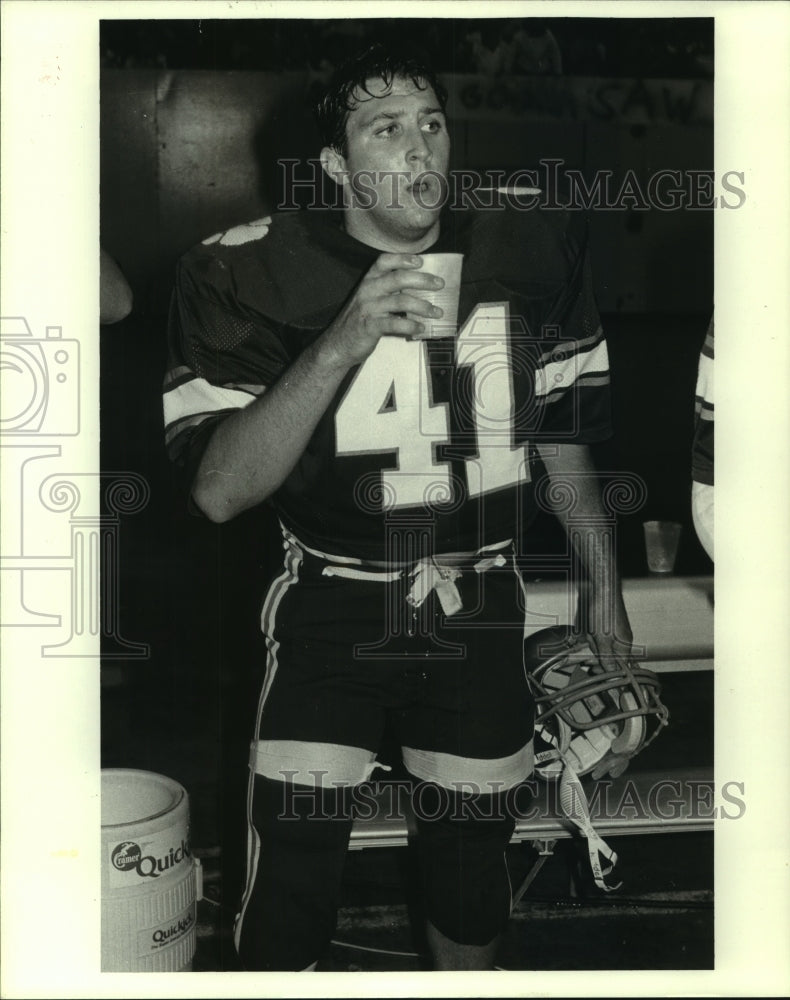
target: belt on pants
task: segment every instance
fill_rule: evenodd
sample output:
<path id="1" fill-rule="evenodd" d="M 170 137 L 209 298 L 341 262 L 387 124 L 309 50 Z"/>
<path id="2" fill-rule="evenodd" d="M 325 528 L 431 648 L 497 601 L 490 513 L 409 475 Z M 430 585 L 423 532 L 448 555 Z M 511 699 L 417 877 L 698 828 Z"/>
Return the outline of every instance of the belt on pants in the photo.
<path id="1" fill-rule="evenodd" d="M 388 569 L 350 557 L 338 556 L 322 552 L 304 544 L 290 531 L 281 525 L 283 536 L 287 545 L 296 547 L 325 562 L 321 575 L 388 583 L 407 577 L 412 582 L 405 601 L 414 608 L 420 607 L 434 590 L 445 615 L 450 616 L 462 610 L 462 601 L 456 582 L 463 575 L 463 569 L 471 569 L 478 573 L 506 565 L 507 561 L 501 550 L 512 544 L 512 539 L 492 544 L 472 553 L 449 553 L 426 557 L 409 566 L 392 569 Z"/>

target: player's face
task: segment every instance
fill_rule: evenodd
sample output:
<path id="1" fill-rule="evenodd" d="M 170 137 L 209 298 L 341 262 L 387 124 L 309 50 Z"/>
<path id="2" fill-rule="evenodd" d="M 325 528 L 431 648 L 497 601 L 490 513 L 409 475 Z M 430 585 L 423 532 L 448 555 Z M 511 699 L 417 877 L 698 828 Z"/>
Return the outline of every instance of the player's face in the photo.
<path id="1" fill-rule="evenodd" d="M 361 93 L 358 105 L 349 115 L 346 128 L 347 156 L 339 158 L 348 174 L 346 185 L 346 225 L 349 232 L 364 242 L 383 250 L 420 250 L 430 246 L 438 235 L 440 210 L 447 193 L 446 183 L 450 146 L 445 118 L 435 93 L 429 86 L 421 90 L 410 80 L 396 78 L 388 88 L 382 81 L 367 81 L 372 97 Z"/>

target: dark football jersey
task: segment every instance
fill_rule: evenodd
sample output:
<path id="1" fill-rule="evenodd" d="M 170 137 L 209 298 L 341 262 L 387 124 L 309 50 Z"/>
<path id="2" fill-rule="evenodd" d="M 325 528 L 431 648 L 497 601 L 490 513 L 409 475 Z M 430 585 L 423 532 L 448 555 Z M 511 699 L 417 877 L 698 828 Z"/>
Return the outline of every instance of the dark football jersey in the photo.
<path id="1" fill-rule="evenodd" d="M 306 544 L 326 552 L 367 559 L 397 559 L 403 537 L 416 538 L 403 561 L 416 554 L 473 551 L 518 535 L 534 514 L 532 471 L 535 443 L 590 443 L 610 435 L 609 373 L 606 346 L 593 298 L 582 227 L 560 212 L 447 211 L 438 242 L 425 253 L 463 252 L 458 335 L 426 340 L 384 336 L 370 356 L 348 373 L 289 477 L 271 499 L 282 521 Z M 292 360 L 327 328 L 380 252 L 345 234 L 338 214 L 321 211 L 283 213 L 218 234 L 187 253 L 179 264 L 169 326 L 169 367 L 164 388 L 166 439 L 170 455 L 191 480 L 215 424 L 231 411 L 249 404 L 279 377 Z"/>

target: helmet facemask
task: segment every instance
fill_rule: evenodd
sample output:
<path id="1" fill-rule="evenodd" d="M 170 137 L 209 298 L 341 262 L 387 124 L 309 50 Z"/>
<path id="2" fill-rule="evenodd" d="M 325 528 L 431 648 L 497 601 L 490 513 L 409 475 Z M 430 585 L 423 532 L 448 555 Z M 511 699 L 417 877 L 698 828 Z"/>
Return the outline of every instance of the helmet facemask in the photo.
<path id="1" fill-rule="evenodd" d="M 528 679 L 536 702 L 536 771 L 542 778 L 555 779 L 561 774 L 564 760 L 579 776 L 591 772 L 596 779 L 607 773 L 614 777 L 622 774 L 631 758 L 651 742 L 667 721 L 669 713 L 660 700 L 660 683 L 653 672 L 633 664 L 604 665 L 584 639 L 572 637 L 565 628 L 542 631 L 528 641 L 525 658 Z M 553 654 L 541 661 L 540 654 L 548 648 Z M 651 716 L 657 725 L 649 733 Z"/>

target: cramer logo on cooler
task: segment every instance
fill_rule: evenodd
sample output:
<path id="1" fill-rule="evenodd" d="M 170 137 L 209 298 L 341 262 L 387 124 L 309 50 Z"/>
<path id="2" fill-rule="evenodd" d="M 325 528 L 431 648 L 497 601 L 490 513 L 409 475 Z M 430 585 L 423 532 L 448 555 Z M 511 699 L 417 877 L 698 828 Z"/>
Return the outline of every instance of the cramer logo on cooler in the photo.
<path id="1" fill-rule="evenodd" d="M 178 848 L 170 847 L 166 852 L 157 854 L 151 853 L 143 854 L 141 847 L 133 842 L 123 842 L 117 845 L 111 852 L 111 863 L 114 869 L 120 872 L 129 872 L 133 871 L 142 878 L 157 878 L 191 857 L 188 841 L 182 839 Z"/>
<path id="2" fill-rule="evenodd" d="M 113 867 L 120 871 L 127 871 L 135 867 L 141 859 L 142 853 L 140 848 L 136 843 L 130 842 L 125 842 L 115 847 L 112 852 L 111 861 Z"/>

